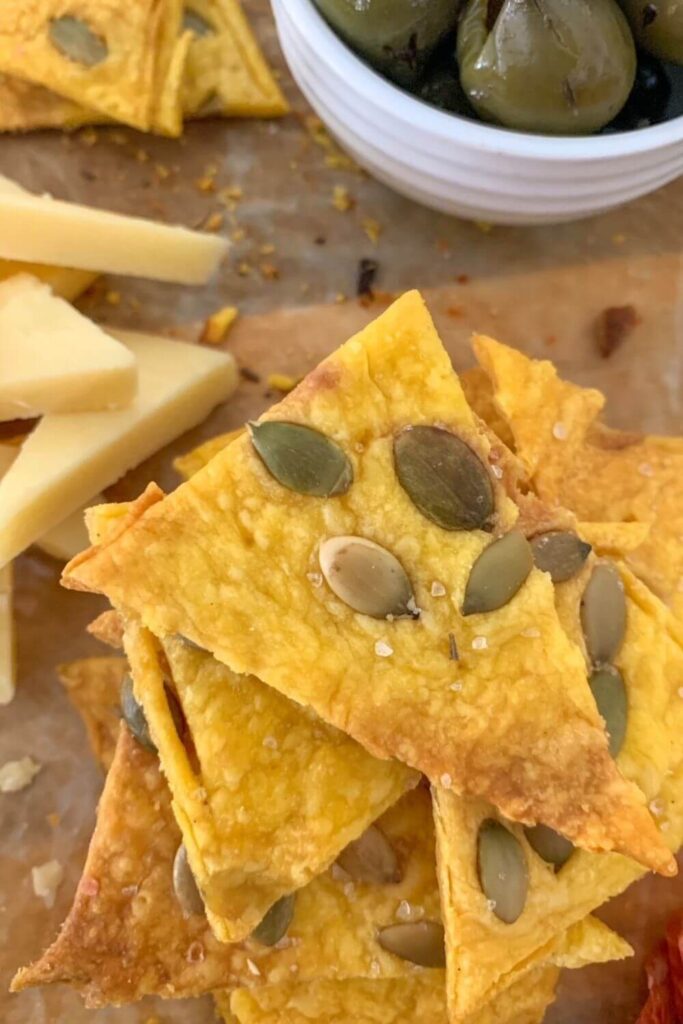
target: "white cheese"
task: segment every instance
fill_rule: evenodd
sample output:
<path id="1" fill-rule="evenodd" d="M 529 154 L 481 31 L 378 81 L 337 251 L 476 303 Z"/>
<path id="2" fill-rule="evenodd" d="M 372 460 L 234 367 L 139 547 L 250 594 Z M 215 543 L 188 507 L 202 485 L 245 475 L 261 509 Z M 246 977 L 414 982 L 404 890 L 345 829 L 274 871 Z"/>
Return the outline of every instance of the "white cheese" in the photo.
<path id="1" fill-rule="evenodd" d="M 105 503 L 106 499 L 99 493 L 86 502 L 86 506 L 78 509 L 42 536 L 37 542 L 37 546 L 47 554 L 63 562 L 67 562 L 91 545 L 85 523 L 85 507 Z"/>
<path id="2" fill-rule="evenodd" d="M 44 900 L 46 907 L 50 908 L 55 904 L 56 892 L 64 877 L 64 869 L 60 862 L 54 859 L 31 869 L 32 882 L 35 895 Z"/>
<path id="3" fill-rule="evenodd" d="M 137 361 L 139 376 L 138 396 L 127 409 L 105 412 L 45 415 L 37 425 L 0 481 L 0 566 L 8 562 L 140 462 L 191 427 L 202 421 L 214 406 L 227 398 L 236 387 L 237 375 L 234 359 L 227 353 L 134 332 L 112 331 L 113 335 L 130 349 Z"/>
<path id="4" fill-rule="evenodd" d="M 28 274 L 21 274 L 0 283 L 0 420 L 37 417 L 49 412 L 83 412 L 123 407 L 130 404 L 137 390 L 137 370 L 134 356 L 129 350 L 80 313 L 66 301 L 54 295 L 49 287 Z"/>
<path id="5" fill-rule="evenodd" d="M 229 244 L 215 235 L 192 231 L 182 227 L 165 225 L 138 217 L 131 217 L 50 198 L 0 189 L 0 258 L 43 263 L 61 267 L 77 267 L 83 270 L 142 277 L 186 284 L 202 284 L 212 277 Z"/>
<path id="6" fill-rule="evenodd" d="M 18 792 L 30 785 L 30 784 L 41 769 L 41 765 L 33 760 L 29 755 L 18 760 L 5 762 L 0 768 L 0 793 L 7 793 Z"/>

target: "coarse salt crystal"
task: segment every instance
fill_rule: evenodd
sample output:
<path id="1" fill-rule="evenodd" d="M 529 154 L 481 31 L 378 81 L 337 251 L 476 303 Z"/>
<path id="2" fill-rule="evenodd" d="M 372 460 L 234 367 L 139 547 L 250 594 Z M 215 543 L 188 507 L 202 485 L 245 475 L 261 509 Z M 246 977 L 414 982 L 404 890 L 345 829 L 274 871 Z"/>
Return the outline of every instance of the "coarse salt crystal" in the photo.
<path id="1" fill-rule="evenodd" d="M 526 638 L 538 638 L 542 635 L 539 629 L 535 627 L 528 627 L 522 631 L 522 636 Z"/>
<path id="2" fill-rule="evenodd" d="M 406 900 L 401 900 L 397 908 L 395 916 L 399 921 L 409 921 L 412 917 L 412 908 L 410 903 Z"/>
<path id="3" fill-rule="evenodd" d="M 432 581 L 430 592 L 432 597 L 443 597 L 446 593 L 446 589 L 444 585 L 439 581 Z"/>
<path id="4" fill-rule="evenodd" d="M 567 426 L 563 423 L 558 421 L 553 425 L 552 432 L 554 438 L 562 441 L 567 439 L 568 435 L 568 430 Z"/>
<path id="5" fill-rule="evenodd" d="M 440 783 L 443 787 L 447 789 L 451 787 L 452 783 L 452 778 L 450 774 L 445 773 L 440 776 Z"/>
<path id="6" fill-rule="evenodd" d="M 372 960 L 370 966 L 369 973 L 370 977 L 376 978 L 380 975 L 381 971 L 381 966 L 378 960 Z"/>
<path id="7" fill-rule="evenodd" d="M 454 692 L 459 692 L 463 689 L 463 684 L 459 682 L 455 682 L 450 685 L 449 689 Z"/>
<path id="8" fill-rule="evenodd" d="M 491 468 L 493 474 L 497 479 L 501 479 L 503 476 L 503 470 L 499 465 L 493 464 Z"/>
<path id="9" fill-rule="evenodd" d="M 659 816 L 664 812 L 664 808 L 662 802 L 655 799 L 650 802 L 649 807 L 650 812 L 655 816 Z"/>
<path id="10" fill-rule="evenodd" d="M 251 959 L 247 957 L 246 962 L 248 969 L 252 975 L 256 976 L 260 976 L 261 972 L 259 968 L 255 962 Z"/>
<path id="11" fill-rule="evenodd" d="M 43 899 L 47 907 L 51 908 L 54 904 L 56 891 L 62 881 L 64 872 L 61 863 L 55 859 L 32 868 L 32 884 L 35 895 Z"/>
<path id="12" fill-rule="evenodd" d="M 309 581 L 313 587 L 318 588 L 322 586 L 323 579 L 322 574 L 313 572 L 311 572 L 306 574 Z"/>
<path id="13" fill-rule="evenodd" d="M 488 648 L 488 641 L 486 637 L 482 636 L 475 636 L 472 641 L 472 649 L 477 650 L 484 650 Z"/>
<path id="14" fill-rule="evenodd" d="M 356 894 L 355 885 L 352 881 L 350 881 L 344 884 L 343 889 L 344 895 L 350 900 L 354 899 Z"/>
<path id="15" fill-rule="evenodd" d="M 377 656 L 383 657 L 387 657 L 391 656 L 394 652 L 392 647 L 388 643 L 383 640 L 378 640 L 375 644 L 374 649 Z"/>
<path id="16" fill-rule="evenodd" d="M 494 911 L 496 907 L 496 901 L 489 898 L 486 902 L 487 907 L 489 911 Z"/>
<path id="17" fill-rule="evenodd" d="M 651 464 L 646 462 L 639 464 L 638 469 L 639 474 L 645 477 L 653 477 L 655 472 Z"/>

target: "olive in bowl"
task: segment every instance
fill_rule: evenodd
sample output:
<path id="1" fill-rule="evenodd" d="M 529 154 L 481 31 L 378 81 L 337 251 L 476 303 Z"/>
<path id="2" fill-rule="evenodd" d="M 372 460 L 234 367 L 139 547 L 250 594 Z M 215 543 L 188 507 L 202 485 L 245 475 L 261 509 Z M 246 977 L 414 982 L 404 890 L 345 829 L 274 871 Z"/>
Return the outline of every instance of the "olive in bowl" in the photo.
<path id="1" fill-rule="evenodd" d="M 683 3 L 673 0 L 620 0 L 622 6 L 628 18 L 637 43 L 649 53 L 663 60 L 683 64 Z"/>

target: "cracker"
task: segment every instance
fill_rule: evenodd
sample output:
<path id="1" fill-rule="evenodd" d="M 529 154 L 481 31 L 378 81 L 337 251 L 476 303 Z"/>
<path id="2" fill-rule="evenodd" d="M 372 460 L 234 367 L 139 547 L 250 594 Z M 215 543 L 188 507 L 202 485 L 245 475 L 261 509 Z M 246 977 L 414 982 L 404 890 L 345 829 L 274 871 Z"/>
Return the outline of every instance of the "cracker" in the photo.
<path id="1" fill-rule="evenodd" d="M 119 724 L 121 716 L 119 695 L 122 681 L 127 671 L 127 663 L 123 657 L 100 657 L 83 659 L 58 666 L 58 676 L 70 699 L 83 719 L 92 751 L 104 768 L 109 768 L 114 755 Z"/>
<path id="2" fill-rule="evenodd" d="M 322 499 L 306 497 L 281 487 L 262 465 L 247 436 L 234 441 L 188 482 L 162 501 L 153 489 L 128 510 L 119 535 L 69 563 L 63 577 L 68 586 L 105 592 L 118 609 L 135 612 L 156 636 L 180 633 L 213 653 L 235 671 L 253 674 L 345 731 L 378 756 L 393 756 L 423 771 L 433 781 L 490 801 L 512 820 L 545 821 L 589 850 L 624 850 L 654 869 L 671 872 L 674 865 L 644 806 L 642 795 L 621 777 L 608 754 L 605 735 L 588 687 L 581 651 L 567 639 L 555 610 L 552 584 L 546 575 L 533 569 L 521 590 L 506 606 L 487 615 L 464 618 L 459 611 L 471 566 L 491 538 L 484 531 L 446 532 L 424 518 L 397 483 L 393 464 L 392 435 L 410 422 L 443 424 L 457 432 L 487 462 L 491 437 L 469 407 L 419 294 L 409 293 L 322 364 L 264 418 L 304 422 L 338 441 L 354 464 L 355 482 L 344 496 Z M 351 534 L 370 538 L 398 555 L 412 582 L 421 619 L 386 622 L 358 615 L 309 578 L 318 570 L 317 547 L 328 536 Z M 514 527 L 519 511 L 495 479 L 498 530 Z M 450 658 L 448 634 L 453 632 L 461 654 L 456 665 Z M 439 599 L 430 592 L 433 581 L 445 581 L 448 597 Z M 539 634 L 534 641 L 523 634 L 531 628 Z M 455 679 L 463 686 L 457 694 L 450 688 Z"/>
<path id="3" fill-rule="evenodd" d="M 147 631 L 130 622 L 126 627 L 125 646 L 134 680 L 136 697 L 142 705 L 172 793 L 174 813 L 182 831 L 190 865 L 202 893 L 213 931 L 224 942 L 235 942 L 250 934 L 274 902 L 284 895 L 303 886 L 331 865 L 339 853 L 418 781 L 418 775 L 396 762 L 376 760 L 348 737 L 251 677 L 236 675 L 204 651 L 193 649 L 180 638 L 167 638 L 160 649 Z M 172 683 L 193 743 L 191 753 L 176 728 L 163 677 Z"/>
<path id="4" fill-rule="evenodd" d="M 582 520 L 621 520 L 654 525 L 645 541 L 628 558 L 628 565 L 683 618 L 683 464 L 683 438 L 634 435 L 606 428 L 598 418 L 605 400 L 597 390 L 582 388 L 561 379 L 550 362 L 535 360 L 481 335 L 474 340 L 476 356 L 492 381 L 496 405 L 513 433 L 517 455 L 524 463 L 535 490 L 545 500 L 567 506 Z"/>

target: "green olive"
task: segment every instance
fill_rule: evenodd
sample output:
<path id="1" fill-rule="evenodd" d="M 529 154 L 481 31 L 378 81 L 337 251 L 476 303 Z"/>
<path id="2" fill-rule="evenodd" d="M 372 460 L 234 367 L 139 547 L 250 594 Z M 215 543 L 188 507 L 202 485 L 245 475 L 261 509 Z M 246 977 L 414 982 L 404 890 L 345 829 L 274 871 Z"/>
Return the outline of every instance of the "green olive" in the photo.
<path id="1" fill-rule="evenodd" d="M 402 85 L 409 86 L 420 78 L 428 58 L 441 38 L 455 26 L 461 0 L 356 0 L 315 0 L 316 5 L 331 26 L 346 42 L 375 68 Z"/>
<path id="2" fill-rule="evenodd" d="M 678 0 L 656 0 L 649 2 L 642 0 L 620 0 L 621 5 L 627 16 L 637 42 L 646 51 L 662 59 L 683 65 L 683 4 Z"/>
<path id="3" fill-rule="evenodd" d="M 617 114 L 627 100 L 635 78 L 636 55 L 634 42 L 627 21 L 615 0 L 502 0 L 468 0 L 458 30 L 457 48 L 462 85 L 473 107 L 484 118 L 517 130 L 557 134 L 586 134 L 600 129 Z"/>

